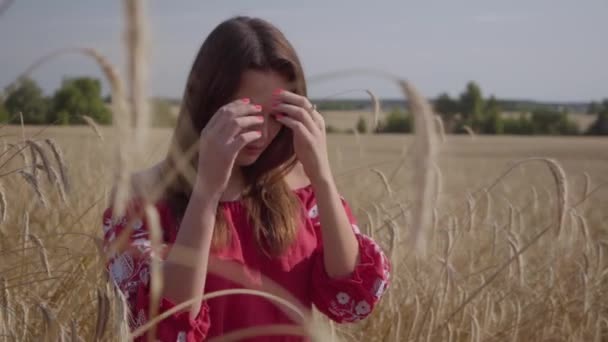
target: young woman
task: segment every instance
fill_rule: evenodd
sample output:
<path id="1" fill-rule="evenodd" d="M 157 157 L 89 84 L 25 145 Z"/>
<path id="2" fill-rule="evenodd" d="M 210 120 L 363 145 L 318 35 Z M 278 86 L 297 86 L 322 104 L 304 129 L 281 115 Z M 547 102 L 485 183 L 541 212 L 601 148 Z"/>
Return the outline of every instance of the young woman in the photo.
<path id="1" fill-rule="evenodd" d="M 161 184 L 168 180 L 160 200 L 155 202 L 167 252 L 162 255 L 163 285 L 158 311 L 162 313 L 177 304 L 204 293 L 245 286 L 207 271 L 215 262 L 228 261 L 237 266 L 237 270 L 250 288 L 263 288 L 269 280 L 283 288 L 304 307 L 316 307 L 335 322 L 355 322 L 367 316 L 387 288 L 390 267 L 389 262 L 376 243 L 360 233 L 350 209 L 337 190 L 328 160 L 324 119 L 306 97 L 306 87 L 302 67 L 294 49 L 279 30 L 266 21 L 244 17 L 236 17 L 221 23 L 203 43 L 189 75 L 181 109 L 168 156 L 160 165 L 135 177 L 136 182 L 144 187 Z M 273 324 L 296 324 L 283 307 L 264 298 L 250 295 L 231 295 L 199 302 L 163 320 L 157 327 L 157 339 L 164 341 L 199 341 L 241 329 Z M 108 269 L 111 277 L 125 295 L 131 311 L 131 328 L 134 329 L 146 322 L 149 306 L 150 241 L 141 198 L 134 196 L 124 217 L 113 217 L 111 207 L 104 212 L 104 236 L 106 247 L 114 245 L 124 229 L 131 229 L 128 246 L 109 255 Z M 302 341 L 302 336 L 257 336 L 256 341 Z M 190 263 L 185 265 L 178 250 L 188 250 Z"/>

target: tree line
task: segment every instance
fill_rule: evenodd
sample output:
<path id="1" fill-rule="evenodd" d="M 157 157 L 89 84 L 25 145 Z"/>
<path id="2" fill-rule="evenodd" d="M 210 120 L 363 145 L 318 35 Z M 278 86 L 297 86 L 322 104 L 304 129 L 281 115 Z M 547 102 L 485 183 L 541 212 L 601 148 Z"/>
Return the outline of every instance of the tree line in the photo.
<path id="1" fill-rule="evenodd" d="M 103 100 L 101 82 L 96 79 L 88 77 L 65 78 L 58 89 L 50 96 L 46 96 L 36 82 L 28 78 L 20 79 L 14 84 L 5 89 L 0 102 L 0 122 L 9 123 L 19 123 L 19 113 L 23 116 L 24 124 L 38 125 L 43 124 L 57 124 L 61 125 L 76 124 L 85 124 L 82 115 L 89 116 L 100 124 L 109 124 L 112 120 L 112 115 Z"/>
<path id="2" fill-rule="evenodd" d="M 472 131 L 478 134 L 545 135 L 608 135 L 608 99 L 588 105 L 588 114 L 597 117 L 592 125 L 585 131 L 581 131 L 577 124 L 570 119 L 566 110 L 552 107 L 532 105 L 528 108 L 520 106 L 519 111 L 506 116 L 503 105 L 511 107 L 514 103 L 497 100 L 494 96 L 484 98 L 481 88 L 474 82 L 469 82 L 458 97 L 452 98 L 445 92 L 432 101 L 435 113 L 441 117 L 446 133 L 464 133 Z M 112 114 L 108 107 L 109 98 L 103 99 L 101 81 L 90 77 L 65 78 L 58 89 L 50 96 L 45 96 L 42 90 L 34 80 L 25 78 L 6 88 L 0 96 L 0 123 L 19 123 L 21 113 L 25 124 L 58 124 L 63 125 L 84 124 L 83 115 L 89 116 L 99 124 L 111 124 Z M 394 107 L 380 124 L 375 133 L 407 133 L 413 130 L 412 116 L 405 110 Z M 168 101 L 162 100 L 152 100 L 152 125 L 157 126 L 172 126 L 175 122 L 175 116 Z M 367 122 L 360 117 L 355 130 L 363 133 L 368 131 Z M 343 109 L 339 102 L 332 102 L 330 106 Z M 328 126 L 328 132 L 338 131 Z"/>
<path id="3" fill-rule="evenodd" d="M 608 99 L 598 102 L 592 102 L 588 107 L 587 115 L 597 115 L 594 123 L 586 130 L 582 131 L 577 124 L 569 118 L 567 110 L 553 108 L 546 106 L 533 105 L 529 108 L 521 107 L 518 112 L 505 114 L 500 101 L 493 96 L 484 98 L 480 87 L 474 82 L 469 82 L 462 93 L 456 98 L 452 98 L 446 93 L 442 94 L 432 102 L 435 113 L 441 117 L 446 133 L 461 134 L 470 131 L 480 134 L 539 135 L 608 135 Z M 413 128 L 412 117 L 407 111 L 399 109 L 393 109 L 379 125 L 376 133 L 410 133 Z M 367 124 L 363 118 L 359 118 L 356 128 L 360 133 L 367 131 Z"/>

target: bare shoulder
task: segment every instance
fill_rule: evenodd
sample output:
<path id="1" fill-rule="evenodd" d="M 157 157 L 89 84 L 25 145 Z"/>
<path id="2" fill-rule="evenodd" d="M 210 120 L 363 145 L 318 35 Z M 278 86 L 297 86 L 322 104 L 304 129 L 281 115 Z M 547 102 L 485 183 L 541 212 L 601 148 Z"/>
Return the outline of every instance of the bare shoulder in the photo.
<path id="1" fill-rule="evenodd" d="M 133 173 L 130 178 L 130 190 L 131 194 L 135 197 L 143 196 L 146 190 L 151 188 L 161 180 L 161 170 L 164 164 L 164 161 L 161 161 L 156 164 L 150 167 L 138 171 Z M 114 186 L 111 191 L 111 198 L 113 198 L 116 190 Z"/>
<path id="2" fill-rule="evenodd" d="M 311 183 L 303 168 L 302 164 L 299 161 L 294 167 L 287 175 L 285 179 L 287 183 L 291 189 L 299 189 L 307 186 Z"/>

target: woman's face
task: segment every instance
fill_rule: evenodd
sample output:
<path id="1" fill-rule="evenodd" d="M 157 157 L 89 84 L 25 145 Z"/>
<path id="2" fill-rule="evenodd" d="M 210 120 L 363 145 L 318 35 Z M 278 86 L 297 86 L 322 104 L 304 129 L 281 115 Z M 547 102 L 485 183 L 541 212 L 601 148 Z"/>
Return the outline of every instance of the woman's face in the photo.
<path id="1" fill-rule="evenodd" d="M 273 71 L 246 70 L 242 76 L 240 86 L 234 98 L 249 98 L 253 104 L 258 104 L 262 106 L 262 114 L 264 117 L 264 123 L 257 127 L 252 127 L 251 130 L 259 130 L 263 133 L 261 138 L 246 145 L 238 154 L 235 163 L 238 166 L 247 166 L 253 164 L 270 144 L 276 136 L 280 130 L 282 125 L 274 119 L 272 107 L 273 101 L 273 92 L 277 89 L 289 89 L 289 84 L 283 76 Z"/>

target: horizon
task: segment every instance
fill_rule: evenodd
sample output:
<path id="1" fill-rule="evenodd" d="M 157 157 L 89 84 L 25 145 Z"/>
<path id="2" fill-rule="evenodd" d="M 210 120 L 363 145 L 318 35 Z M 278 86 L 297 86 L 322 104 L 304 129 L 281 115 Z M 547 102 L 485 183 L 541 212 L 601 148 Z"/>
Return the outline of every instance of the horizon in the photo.
<path id="1" fill-rule="evenodd" d="M 455 98 L 463 91 L 468 81 L 476 81 L 486 97 L 493 95 L 500 99 L 523 101 L 567 103 L 587 103 L 608 97 L 604 84 L 608 77 L 608 47 L 600 43 L 608 27 L 601 14 L 608 12 L 608 2 L 590 0 L 582 4 L 572 4 L 566 0 L 527 2 L 519 0 L 508 3 L 487 3 L 480 0 L 469 0 L 457 4 L 441 3 L 388 2 L 381 7 L 360 1 L 350 2 L 348 8 L 334 3 L 326 4 L 318 0 L 292 6 L 273 0 L 258 1 L 254 6 L 244 1 L 216 4 L 205 4 L 189 0 L 178 3 L 150 2 L 147 10 L 150 41 L 150 64 L 149 93 L 151 97 L 181 99 L 186 77 L 198 48 L 209 32 L 222 21 L 234 15 L 248 15 L 264 18 L 279 27 L 296 48 L 308 78 L 324 73 L 356 68 L 384 70 L 408 79 L 428 98 L 434 98 L 444 92 Z M 108 2 L 55 0 L 51 3 L 23 0 L 14 2 L 0 17 L 0 40 L 7 43 L 0 57 L 0 86 L 7 86 L 36 59 L 56 49 L 71 46 L 94 46 L 123 71 L 122 14 L 119 2 Z M 350 89 L 358 90 L 336 98 L 366 99 L 363 89 L 369 89 L 381 99 L 402 99 L 397 86 L 376 77 L 349 75 L 328 81 L 309 83 L 310 97 L 318 99 Z M 80 56 L 69 55 L 55 59 L 31 75 L 47 94 L 52 94 L 64 77 L 90 76 L 102 80 L 104 96 L 110 92 L 97 65 Z"/>

